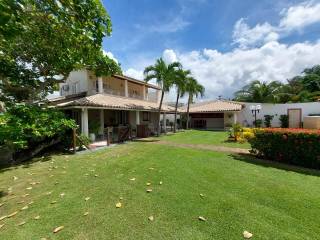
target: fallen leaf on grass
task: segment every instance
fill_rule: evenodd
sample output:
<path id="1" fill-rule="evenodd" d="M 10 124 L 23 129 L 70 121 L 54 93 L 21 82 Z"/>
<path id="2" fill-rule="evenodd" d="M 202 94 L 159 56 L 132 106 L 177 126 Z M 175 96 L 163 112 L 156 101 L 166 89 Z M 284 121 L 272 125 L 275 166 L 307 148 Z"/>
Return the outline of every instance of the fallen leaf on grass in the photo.
<path id="1" fill-rule="evenodd" d="M 197 218 L 201 221 L 207 221 L 207 219 L 201 216 L 200 216 Z"/>
<path id="2" fill-rule="evenodd" d="M 25 224 L 27 222 L 23 221 L 18 224 L 17 225 L 17 226 L 21 226 Z"/>
<path id="3" fill-rule="evenodd" d="M 202 199 L 203 197 L 204 199 L 205 195 L 201 193 L 199 194 Z"/>
<path id="4" fill-rule="evenodd" d="M 31 200 L 28 204 L 29 205 L 31 205 L 35 202 L 32 201 Z"/>
<path id="5" fill-rule="evenodd" d="M 148 182 L 148 183 L 145 184 L 148 186 L 150 186 L 152 184 Z"/>
<path id="6" fill-rule="evenodd" d="M 90 197 L 86 197 L 85 200 L 86 201 L 90 200 Z"/>
<path id="7" fill-rule="evenodd" d="M 8 217 L 8 216 L 5 215 L 5 216 L 0 217 L 0 221 L 1 221 Z"/>
<path id="8" fill-rule="evenodd" d="M 19 202 L 16 203 L 18 204 L 22 204 L 26 201 L 23 200 Z"/>
<path id="9" fill-rule="evenodd" d="M 31 194 L 26 194 L 22 195 L 22 197 L 26 197 L 30 195 Z"/>
<path id="10" fill-rule="evenodd" d="M 35 215 L 34 220 L 39 220 L 40 218 L 39 214 L 38 216 L 36 216 Z"/>
<path id="11" fill-rule="evenodd" d="M 146 192 L 148 193 L 152 192 L 152 189 L 147 189 Z"/>
<path id="12" fill-rule="evenodd" d="M 56 185 L 60 183 L 57 181 L 53 184 Z"/>
<path id="13" fill-rule="evenodd" d="M 160 180 L 159 185 L 162 185 L 163 182 L 161 181 Z"/>
<path id="14" fill-rule="evenodd" d="M 5 224 L 0 224 L 0 230 L 4 225 Z"/>
<path id="15" fill-rule="evenodd" d="M 46 195 L 51 195 L 52 194 L 51 190 L 50 192 L 47 192 Z"/>
<path id="16" fill-rule="evenodd" d="M 86 212 L 82 215 L 86 216 L 90 213 L 88 212 Z"/>
<path id="17" fill-rule="evenodd" d="M 149 170 L 154 170 L 154 168 L 152 167 L 150 167 Z"/>
<path id="18" fill-rule="evenodd" d="M 131 178 L 130 181 L 135 181 L 137 179 L 135 178 Z"/>
<path id="19" fill-rule="evenodd" d="M 65 195 L 65 193 L 61 193 L 60 196 L 60 197 L 64 197 Z"/>
<path id="20" fill-rule="evenodd" d="M 119 201 L 116 205 L 116 208 L 121 208 L 122 206 L 122 205 Z"/>
<path id="21" fill-rule="evenodd" d="M 246 239 L 250 239 L 253 235 L 253 234 L 247 231 L 244 231 L 243 233 L 243 237 Z"/>
<path id="22" fill-rule="evenodd" d="M 2 207 L 4 204 L 5 203 L 0 203 L 0 207 Z"/>
<path id="23" fill-rule="evenodd" d="M 154 221 L 154 217 L 153 216 L 149 216 L 148 219 L 148 220 L 153 221 Z"/>
<path id="24" fill-rule="evenodd" d="M 28 190 L 32 190 L 32 187 L 27 187 L 29 188 L 25 188 Z"/>
<path id="25" fill-rule="evenodd" d="M 26 210 L 30 207 L 26 206 L 23 206 L 25 207 L 21 208 L 22 212 L 24 210 Z"/>
<path id="26" fill-rule="evenodd" d="M 98 177 L 98 175 L 96 174 L 93 176 Z"/>
<path id="27" fill-rule="evenodd" d="M 17 211 L 15 212 L 14 212 L 7 216 L 9 218 L 13 217 L 14 216 L 19 212 Z"/>
<path id="28" fill-rule="evenodd" d="M 57 203 L 57 201 L 53 201 L 49 204 L 53 204 Z"/>
<path id="29" fill-rule="evenodd" d="M 14 181 L 18 180 L 18 177 L 14 176 L 13 179 Z"/>
<path id="30" fill-rule="evenodd" d="M 58 227 L 53 230 L 53 233 L 57 233 L 63 229 L 64 229 L 64 226 L 60 226 Z"/>

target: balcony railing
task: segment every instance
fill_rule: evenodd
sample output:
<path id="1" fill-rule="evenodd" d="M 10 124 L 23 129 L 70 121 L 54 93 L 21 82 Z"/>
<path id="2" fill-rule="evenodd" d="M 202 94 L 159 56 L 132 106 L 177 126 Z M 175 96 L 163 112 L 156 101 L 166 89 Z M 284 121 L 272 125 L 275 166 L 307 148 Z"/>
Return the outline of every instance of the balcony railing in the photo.
<path id="1" fill-rule="evenodd" d="M 156 102 L 157 100 L 156 95 L 154 94 L 148 94 L 148 95 L 145 100 L 143 97 L 143 96 L 136 94 L 129 93 L 128 96 L 130 98 L 132 98 L 142 100 L 153 102 Z M 116 90 L 112 89 L 104 89 L 104 93 L 112 95 L 121 96 L 125 97 L 125 92 L 123 91 Z"/>

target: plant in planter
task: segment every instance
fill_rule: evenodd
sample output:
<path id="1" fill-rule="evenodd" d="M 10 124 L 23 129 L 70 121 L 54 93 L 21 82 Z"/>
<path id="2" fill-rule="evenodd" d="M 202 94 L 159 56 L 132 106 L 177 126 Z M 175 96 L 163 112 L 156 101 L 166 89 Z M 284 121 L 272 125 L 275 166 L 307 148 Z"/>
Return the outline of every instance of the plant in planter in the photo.
<path id="1" fill-rule="evenodd" d="M 90 137 L 91 141 L 95 141 L 95 139 L 99 132 L 100 124 L 98 121 L 90 121 L 89 123 L 89 127 Z"/>
<path id="2" fill-rule="evenodd" d="M 288 115 L 280 115 L 279 119 L 281 123 L 281 128 L 288 128 L 289 126 L 289 120 Z"/>
<path id="3" fill-rule="evenodd" d="M 264 115 L 264 123 L 266 128 L 267 126 L 267 128 L 271 127 L 271 121 L 273 120 L 274 116 L 272 115 Z"/>
<path id="4" fill-rule="evenodd" d="M 260 119 L 258 119 L 253 122 L 253 123 L 256 128 L 261 128 L 262 126 L 262 120 Z"/>

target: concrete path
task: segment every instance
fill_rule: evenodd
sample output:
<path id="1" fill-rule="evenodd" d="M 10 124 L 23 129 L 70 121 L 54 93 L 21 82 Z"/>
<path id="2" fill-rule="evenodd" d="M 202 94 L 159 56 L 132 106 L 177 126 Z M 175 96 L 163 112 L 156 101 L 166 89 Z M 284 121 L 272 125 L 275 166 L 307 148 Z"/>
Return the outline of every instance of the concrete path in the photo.
<path id="1" fill-rule="evenodd" d="M 246 154 L 250 154 L 249 149 L 237 148 L 221 146 L 210 145 L 198 144 L 192 144 L 176 143 L 167 141 L 159 140 L 161 141 L 156 141 L 151 143 L 157 144 L 173 146 L 178 147 L 187 148 L 191 148 L 196 149 L 213 151 L 231 153 Z"/>

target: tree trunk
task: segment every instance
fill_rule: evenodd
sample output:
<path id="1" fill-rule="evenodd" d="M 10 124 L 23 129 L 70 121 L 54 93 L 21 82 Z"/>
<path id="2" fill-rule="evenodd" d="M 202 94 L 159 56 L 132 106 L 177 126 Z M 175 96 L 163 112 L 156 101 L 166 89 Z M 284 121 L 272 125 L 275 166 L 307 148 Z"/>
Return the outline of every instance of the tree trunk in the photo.
<path id="1" fill-rule="evenodd" d="M 25 151 L 23 151 L 15 156 L 14 161 L 18 163 L 26 161 L 33 158 L 35 156 L 42 151 L 47 148 L 57 144 L 60 142 L 60 139 L 52 139 L 52 140 L 41 143 L 36 147 L 33 149 L 29 149 Z"/>
<path id="2" fill-rule="evenodd" d="M 188 103 L 187 108 L 187 118 L 186 129 L 189 129 L 189 110 L 191 98 L 189 93 Z"/>
<path id="3" fill-rule="evenodd" d="M 177 118 L 177 112 L 179 97 L 179 90 L 178 88 L 177 98 L 176 99 L 175 110 L 174 121 L 173 132 L 176 133 Z"/>
<path id="4" fill-rule="evenodd" d="M 161 119 L 161 112 L 162 104 L 164 96 L 164 91 L 162 90 L 161 98 L 158 112 L 158 125 L 157 134 L 159 138 L 161 131 L 160 119 L 161 121 L 160 117 Z"/>

